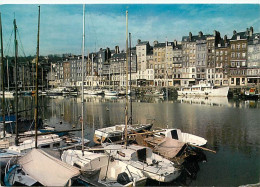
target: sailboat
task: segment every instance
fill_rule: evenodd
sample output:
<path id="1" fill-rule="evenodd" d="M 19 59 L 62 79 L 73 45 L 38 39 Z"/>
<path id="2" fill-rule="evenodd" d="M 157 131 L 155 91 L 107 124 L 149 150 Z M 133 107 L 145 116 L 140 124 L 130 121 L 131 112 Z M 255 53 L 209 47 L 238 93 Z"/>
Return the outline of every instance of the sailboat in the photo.
<path id="1" fill-rule="evenodd" d="M 117 185 L 124 186 L 130 186 L 146 182 L 146 177 L 142 173 L 131 166 L 119 161 L 115 161 L 111 160 L 110 156 L 104 155 L 106 154 L 93 153 L 86 151 L 83 146 L 81 150 L 68 150 L 63 152 L 61 159 L 68 164 L 75 166 L 80 169 L 81 173 L 87 178 L 91 178 L 96 180 L 100 183 L 107 186 L 119 186 Z M 85 20 L 85 13 L 85 4 L 83 7 L 83 24 Z M 84 36 L 83 38 L 83 45 L 84 43 Z M 84 28 L 83 31 L 84 34 Z"/>
<path id="2" fill-rule="evenodd" d="M 163 158 L 163 157 L 152 152 L 152 149 L 146 147 L 134 145 L 130 145 L 126 147 L 122 145 L 107 145 L 109 146 L 104 146 L 104 150 L 110 155 L 114 157 L 115 159 L 123 161 L 125 163 L 130 165 L 143 172 L 146 177 L 162 182 L 170 182 L 174 180 L 181 175 L 181 170 L 175 166 L 175 164 L 167 159 Z"/>
<path id="3" fill-rule="evenodd" d="M 118 94 L 119 95 L 121 96 L 126 95 L 126 91 L 125 90 L 122 86 L 123 83 L 122 78 L 124 74 L 124 70 L 122 74 L 121 72 L 121 64 L 120 66 L 120 80 L 119 85 L 120 83 Z"/>
<path id="4" fill-rule="evenodd" d="M 105 90 L 104 92 L 105 96 L 118 96 L 118 91 L 112 90 L 111 87 L 111 78 L 110 67 L 109 70 L 109 90 Z"/>
<path id="5" fill-rule="evenodd" d="M 182 132 L 180 129 L 176 129 L 172 128 L 174 129 L 163 129 L 159 132 L 154 134 L 158 136 L 163 136 L 172 139 L 179 140 L 180 142 L 187 143 L 191 145 L 198 146 L 205 146 L 207 142 L 207 140 L 202 137 L 197 136 L 192 134 Z"/>
<path id="6" fill-rule="evenodd" d="M 103 153 L 95 153 L 87 151 L 84 151 L 84 156 L 80 150 L 68 150 L 64 151 L 61 157 L 62 161 L 76 167 L 80 169 L 81 173 L 87 178 L 91 178 L 95 181 L 104 185 L 109 186 L 136 186 L 145 185 L 147 179 L 141 171 L 130 165 L 118 160 L 113 160 L 110 156 Z"/>
<path id="7" fill-rule="evenodd" d="M 83 179 L 81 176 L 80 170 L 78 168 L 65 163 L 51 155 L 42 150 L 38 149 L 34 149 L 28 153 L 24 156 L 19 159 L 17 164 L 13 165 L 10 169 L 10 165 L 7 165 L 7 171 L 4 178 L 4 184 L 7 186 L 66 186 L 78 185 L 93 186 L 99 186 L 101 185 L 85 178 Z"/>
<path id="8" fill-rule="evenodd" d="M 93 62 L 94 64 L 93 59 L 93 53 L 92 55 L 92 59 L 91 57 L 92 61 L 92 65 L 91 80 L 91 90 L 84 89 L 84 93 L 90 95 L 98 95 L 103 94 L 103 90 L 94 89 L 94 86 L 93 81 L 94 83 L 93 76 L 94 76 L 93 69 Z"/>
<path id="9" fill-rule="evenodd" d="M 70 145 L 66 143 L 66 141 L 55 134 L 40 136 L 38 136 L 38 127 L 37 129 L 38 123 L 38 85 L 37 76 L 38 72 L 37 69 L 38 65 L 39 49 L 39 24 L 38 26 L 37 52 L 36 63 L 36 91 L 35 102 L 36 106 L 35 113 L 35 134 L 34 132 L 35 137 L 34 138 L 30 138 L 24 141 L 18 145 L 18 131 L 17 122 L 16 125 L 16 136 L 15 143 L 16 145 L 11 146 L 5 149 L 1 150 L 0 155 L 0 162 L 1 166 L 3 166 L 8 162 L 14 161 L 13 160 L 13 158 L 17 158 L 24 155 L 24 154 L 28 152 L 34 148 L 47 148 L 56 149 Z M 38 25 L 40 21 L 40 6 L 39 8 L 39 12 Z M 83 143 L 80 141 L 75 139 L 76 143 Z M 16 29 L 16 21 L 14 21 L 14 26 Z M 28 133 L 24 135 L 27 135 L 32 132 L 27 132 Z"/>
<path id="10" fill-rule="evenodd" d="M 152 128 L 153 124 L 152 123 L 150 124 L 139 124 L 127 125 L 127 128 L 125 128 L 125 124 L 120 124 L 109 127 L 102 128 L 100 129 L 96 129 L 94 135 L 93 141 L 97 144 L 99 144 L 107 142 L 113 142 L 117 141 L 122 140 L 123 135 L 125 131 L 125 129 L 127 129 L 127 133 L 128 135 L 132 133 L 139 133 L 150 130 Z"/>
<path id="11" fill-rule="evenodd" d="M 128 97 L 126 97 L 125 116 L 125 123 L 123 124 L 119 124 L 109 127 L 99 129 L 95 130 L 94 138 L 93 139 L 96 144 L 100 144 L 106 142 L 112 142 L 120 140 L 122 140 L 122 139 L 125 134 L 125 141 L 126 140 L 128 135 L 132 133 L 137 133 L 146 131 L 151 129 L 153 125 L 152 123 L 148 124 L 140 124 L 128 125 L 128 120 L 129 122 L 128 115 Z M 126 57 L 128 57 L 128 12 L 127 10 L 126 23 Z M 128 90 L 128 83 L 129 85 L 128 78 L 128 58 L 126 58 L 126 66 L 125 64 L 126 72 L 126 89 L 125 93 L 129 93 Z"/>

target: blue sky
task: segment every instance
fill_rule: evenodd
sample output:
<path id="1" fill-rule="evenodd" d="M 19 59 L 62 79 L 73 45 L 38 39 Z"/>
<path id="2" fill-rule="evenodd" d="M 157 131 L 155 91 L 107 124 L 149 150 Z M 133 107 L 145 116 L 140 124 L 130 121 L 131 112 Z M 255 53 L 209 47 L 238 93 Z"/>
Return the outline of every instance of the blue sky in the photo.
<path id="1" fill-rule="evenodd" d="M 242 31 L 251 26 L 254 26 L 254 32 L 260 32 L 260 4 L 254 4 L 249 5 L 243 4 L 225 4 L 221 5 L 217 4 L 182 4 L 160 5 L 145 5 L 141 4 L 133 5 L 120 5 L 110 4 L 108 5 L 86 5 L 86 52 L 91 52 L 102 48 L 109 47 L 113 50 L 115 45 L 119 45 L 120 50 L 125 49 L 126 22 L 125 15 L 125 11 L 129 10 L 129 30 L 132 34 L 132 45 L 136 44 L 137 39 L 148 40 L 151 44 L 155 39 L 163 43 L 168 37 L 168 41 L 172 41 L 176 39 L 179 41 L 191 31 L 196 36 L 200 30 L 205 34 L 213 34 L 214 29 L 220 31 L 222 38 L 225 34 L 231 37 L 233 30 Z M 41 5 L 40 55 L 69 53 L 80 54 L 82 46 L 82 5 Z M 24 51 L 26 55 L 35 55 L 36 49 L 38 5 L 0 5 L 0 10 L 2 19 L 5 55 L 13 55 L 13 41 L 9 48 L 8 45 L 13 27 L 13 19 L 15 14 L 19 33 Z M 23 57 L 23 52 L 19 54 Z"/>

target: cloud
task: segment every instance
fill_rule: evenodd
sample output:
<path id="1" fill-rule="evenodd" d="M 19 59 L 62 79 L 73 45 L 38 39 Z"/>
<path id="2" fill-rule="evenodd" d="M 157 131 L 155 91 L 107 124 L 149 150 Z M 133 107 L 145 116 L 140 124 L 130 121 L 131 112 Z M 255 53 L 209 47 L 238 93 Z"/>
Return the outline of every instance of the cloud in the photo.
<path id="1" fill-rule="evenodd" d="M 230 37 L 233 30 L 243 31 L 248 27 L 253 26 L 256 32 L 260 31 L 260 5 L 131 5 L 128 7 L 129 13 L 129 30 L 132 34 L 132 46 L 136 44 L 137 39 L 164 42 L 167 36 L 169 41 L 173 41 L 174 39 L 181 40 L 182 36 L 186 36 L 191 31 L 195 36 L 200 31 L 205 33 L 213 34 L 213 30 L 219 30 L 222 36 L 226 34 Z M 40 45 L 40 54 L 44 55 L 51 54 L 71 53 L 80 54 L 82 45 L 82 5 L 41 5 Z M 113 49 L 115 45 L 119 45 L 121 50 L 125 48 L 126 24 L 125 11 L 127 6 L 123 5 L 86 5 L 86 51 L 95 51 L 101 48 L 109 47 Z M 3 21 L 4 41 L 6 47 L 13 29 L 12 23 L 15 11 L 20 36 L 26 55 L 34 55 L 36 51 L 37 24 L 38 10 L 37 5 L 4 5 L 0 7 Z"/>

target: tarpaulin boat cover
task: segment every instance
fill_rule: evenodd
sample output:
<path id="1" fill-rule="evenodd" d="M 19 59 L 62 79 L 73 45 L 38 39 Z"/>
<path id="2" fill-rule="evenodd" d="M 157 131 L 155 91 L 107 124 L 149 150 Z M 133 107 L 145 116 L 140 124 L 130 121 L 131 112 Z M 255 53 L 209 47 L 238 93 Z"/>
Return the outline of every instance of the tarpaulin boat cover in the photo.
<path id="1" fill-rule="evenodd" d="M 53 157 L 42 150 L 38 149 L 33 149 L 33 150 L 29 152 L 24 156 L 20 158 L 18 162 L 21 166 L 24 171 L 25 172 L 31 177 L 33 178 L 45 186 L 63 186 L 67 185 L 71 178 L 72 178 L 81 174 L 80 173 L 79 169 Z"/>
<path id="2" fill-rule="evenodd" d="M 155 138 L 151 137 L 144 140 L 151 142 L 149 143 L 154 142 L 154 151 L 157 152 L 158 152 L 165 157 L 170 158 L 172 158 L 176 156 L 181 150 L 185 144 L 185 143 L 180 142 L 180 141 L 169 138 L 161 138 L 159 141 L 159 138 Z M 158 145 L 155 145 L 156 144 Z"/>

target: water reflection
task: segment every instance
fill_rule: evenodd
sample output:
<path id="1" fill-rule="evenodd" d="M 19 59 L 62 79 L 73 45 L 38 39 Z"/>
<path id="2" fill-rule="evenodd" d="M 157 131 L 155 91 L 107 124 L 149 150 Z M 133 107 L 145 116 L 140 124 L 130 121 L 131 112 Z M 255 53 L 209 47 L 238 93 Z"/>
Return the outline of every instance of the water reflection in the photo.
<path id="1" fill-rule="evenodd" d="M 151 97 L 132 97 L 133 115 L 133 123 L 146 123 L 151 119 L 155 119 L 154 127 L 171 128 L 179 128 L 184 132 L 195 134 L 208 140 L 208 147 L 217 151 L 217 154 L 205 153 L 209 162 L 199 164 L 200 171 L 198 173 L 196 179 L 186 183 L 179 183 L 175 185 L 232 185 L 253 184 L 258 182 L 260 170 L 260 156 L 259 152 L 260 146 L 260 140 L 259 136 L 260 128 L 259 124 L 260 118 L 260 106 L 259 101 L 254 101 L 236 100 L 225 98 L 184 98 L 170 99 Z M 85 112 L 85 137 L 89 139 L 93 139 L 93 134 L 95 129 L 124 123 L 124 119 L 125 97 L 118 97 L 84 96 Z M 52 97 L 42 96 L 39 100 L 39 115 L 47 125 L 54 126 L 57 130 L 77 128 L 81 127 L 79 120 L 81 115 L 81 97 Z M 19 97 L 19 111 L 23 111 L 19 115 L 29 118 L 33 118 L 34 97 Z M 9 113 L 14 112 L 14 99 L 6 99 L 6 105 Z M 76 135 L 80 135 L 80 132 L 75 132 Z"/>

